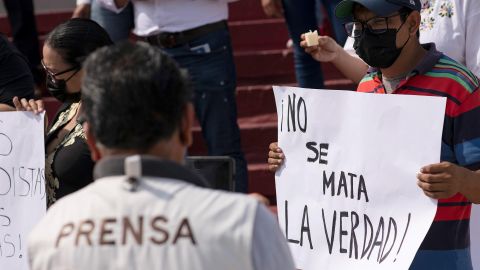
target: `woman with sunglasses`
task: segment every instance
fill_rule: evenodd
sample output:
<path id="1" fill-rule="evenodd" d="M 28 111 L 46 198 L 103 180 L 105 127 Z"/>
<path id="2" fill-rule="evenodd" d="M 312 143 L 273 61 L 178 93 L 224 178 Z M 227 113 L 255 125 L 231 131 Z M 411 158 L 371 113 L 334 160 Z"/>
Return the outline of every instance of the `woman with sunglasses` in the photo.
<path id="1" fill-rule="evenodd" d="M 51 95 L 61 102 L 62 104 L 46 134 L 46 167 L 45 171 L 47 191 L 47 202 L 49 206 L 60 198 L 81 188 L 92 182 L 92 174 L 94 163 L 91 158 L 85 139 L 85 135 L 81 125 L 78 121 L 78 116 L 81 109 L 81 92 L 80 87 L 83 74 L 82 63 L 90 53 L 101 47 L 112 44 L 110 37 L 103 28 L 93 21 L 88 19 L 71 19 L 57 26 L 48 36 L 43 47 L 43 57 L 42 64 L 47 76 L 46 86 Z M 28 111 L 39 113 L 45 111 L 41 100 L 30 100 L 14 98 L 14 103 L 17 110 Z"/>

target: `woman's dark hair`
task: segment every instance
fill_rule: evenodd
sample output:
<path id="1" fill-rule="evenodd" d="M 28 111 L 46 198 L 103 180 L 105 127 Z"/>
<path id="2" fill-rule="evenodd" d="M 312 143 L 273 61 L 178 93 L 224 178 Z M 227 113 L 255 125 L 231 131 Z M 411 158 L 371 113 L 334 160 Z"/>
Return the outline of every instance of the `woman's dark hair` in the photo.
<path id="1" fill-rule="evenodd" d="M 45 44 L 58 52 L 62 57 L 65 62 L 73 66 L 80 66 L 90 53 L 101 47 L 111 45 L 113 43 L 107 32 L 97 23 L 89 19 L 78 18 L 74 18 L 63 23 L 54 28 L 49 34 L 45 42 Z"/>

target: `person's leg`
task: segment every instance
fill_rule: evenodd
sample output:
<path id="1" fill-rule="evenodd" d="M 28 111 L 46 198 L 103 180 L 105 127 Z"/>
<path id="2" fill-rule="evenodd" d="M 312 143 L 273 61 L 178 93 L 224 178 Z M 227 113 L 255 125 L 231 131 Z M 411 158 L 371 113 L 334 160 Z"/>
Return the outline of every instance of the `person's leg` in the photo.
<path id="1" fill-rule="evenodd" d="M 26 56 L 29 62 L 29 66 L 34 76 L 34 79 L 37 84 L 44 83 L 42 74 L 39 68 L 40 62 L 40 50 L 34 12 L 34 5 L 32 0 L 4 0 L 5 7 L 8 13 L 8 17 L 11 27 L 14 44 L 20 52 Z"/>
<path id="2" fill-rule="evenodd" d="M 183 68 L 187 69 L 192 80 L 195 94 L 194 103 L 197 117 L 202 128 L 202 133 L 207 142 L 208 154 L 216 156 L 230 156 L 235 159 L 235 191 L 240 192 L 248 192 L 248 178 L 247 165 L 241 148 L 240 131 L 237 122 L 237 111 L 235 91 L 236 87 L 236 75 L 229 33 L 226 29 L 216 31 L 199 38 L 180 48 L 165 49 Z"/>
<path id="3" fill-rule="evenodd" d="M 323 76 L 320 63 L 315 60 L 300 47 L 300 35 L 311 30 L 313 31 L 318 29 L 318 22 L 316 16 L 316 8 L 320 8 L 315 5 L 316 0 L 304 0 L 300 1 L 296 0 L 283 0 L 283 3 L 286 21 L 290 36 L 293 42 L 294 50 L 294 58 L 296 75 L 297 81 L 300 87 L 315 88 L 323 88 L 324 86 Z"/>
<path id="4" fill-rule="evenodd" d="M 343 26 L 342 21 L 335 16 L 335 8 L 338 3 L 342 1 L 340 0 L 322 0 L 324 6 L 330 20 L 333 30 L 332 28 L 334 35 L 335 33 L 335 39 L 342 47 L 345 43 L 347 38 L 347 36 Z"/>
<path id="5" fill-rule="evenodd" d="M 113 41 L 117 42 L 128 39 L 130 32 L 133 27 L 134 23 L 133 12 L 133 7 L 130 2 L 125 9 L 120 13 L 118 14 L 102 7 L 98 2 L 98 0 L 92 0 L 91 18 L 102 26 L 107 32 L 110 36 Z"/>

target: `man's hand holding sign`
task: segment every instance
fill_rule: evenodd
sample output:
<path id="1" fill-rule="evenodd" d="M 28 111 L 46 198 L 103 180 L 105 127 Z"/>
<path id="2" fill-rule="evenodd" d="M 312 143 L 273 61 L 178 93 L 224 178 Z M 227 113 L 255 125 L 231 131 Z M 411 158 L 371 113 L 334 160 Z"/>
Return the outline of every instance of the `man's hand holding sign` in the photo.
<path id="1" fill-rule="evenodd" d="M 297 263 L 297 267 L 303 269 L 317 269 L 320 264 L 327 269 L 407 269 L 431 224 L 436 213 L 436 201 L 426 197 L 416 185 L 418 171 L 426 164 L 439 163 L 443 116 L 446 99 L 427 97 L 372 95 L 340 91 L 326 91 L 281 87 L 274 87 L 279 125 L 278 144 L 272 143 L 269 148 L 269 168 L 277 171 L 276 179 L 279 219 Z M 418 185 L 436 189 L 425 193 L 435 196 L 442 196 L 457 192 L 457 186 L 448 181 L 452 176 L 445 173 L 434 175 L 436 164 L 422 168 Z M 434 178 L 437 182 L 429 183 Z"/>
<path id="2" fill-rule="evenodd" d="M 465 168 L 449 162 L 442 162 L 440 163 L 434 164 L 423 167 L 418 175 L 418 186 L 424 191 L 425 195 L 435 199 L 445 199 L 450 198 L 456 194 L 461 193 L 473 203 L 480 203 L 480 198 L 478 195 L 480 192 L 479 188 L 474 183 L 479 181 L 480 175 L 478 172 L 474 172 Z"/>

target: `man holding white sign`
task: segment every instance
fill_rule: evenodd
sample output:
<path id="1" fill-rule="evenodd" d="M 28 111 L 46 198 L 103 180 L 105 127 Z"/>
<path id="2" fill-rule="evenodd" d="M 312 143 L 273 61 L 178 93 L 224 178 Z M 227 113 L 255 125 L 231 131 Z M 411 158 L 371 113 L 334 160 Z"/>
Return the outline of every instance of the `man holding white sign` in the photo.
<path id="1" fill-rule="evenodd" d="M 413 259 L 435 216 L 436 202 L 422 194 L 415 184 L 417 170 L 424 164 L 439 162 L 441 136 L 445 98 L 383 95 L 361 95 L 348 91 L 320 91 L 309 89 L 286 88 L 274 87 L 279 117 L 279 142 L 288 158 L 276 177 L 277 199 L 279 210 L 279 218 L 299 269 L 317 269 L 319 264 L 329 269 L 407 269 Z M 423 150 L 421 154 L 412 155 L 420 146 Z"/>
<path id="2" fill-rule="evenodd" d="M 480 176 L 472 170 L 480 169 L 480 99 L 478 79 L 466 68 L 436 50 L 434 44 L 420 45 L 417 34 L 421 20 L 419 11 L 422 3 L 418 0 L 344 0 L 337 6 L 336 15 L 341 18 L 345 18 L 351 22 L 345 24 L 347 33 L 355 39 L 355 48 L 358 55 L 372 67 L 358 87 L 358 92 L 437 96 L 447 97 L 447 101 L 442 138 L 441 163 L 423 167 L 418 175 L 418 184 L 426 195 L 439 200 L 435 219 L 410 268 L 415 269 L 472 269 L 469 245 L 469 223 L 471 204 L 480 202 Z M 270 160 L 271 169 L 276 169 L 283 158 L 282 153 L 275 145 L 271 145 Z"/>

